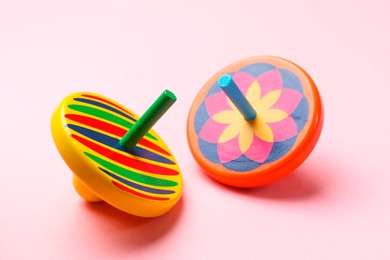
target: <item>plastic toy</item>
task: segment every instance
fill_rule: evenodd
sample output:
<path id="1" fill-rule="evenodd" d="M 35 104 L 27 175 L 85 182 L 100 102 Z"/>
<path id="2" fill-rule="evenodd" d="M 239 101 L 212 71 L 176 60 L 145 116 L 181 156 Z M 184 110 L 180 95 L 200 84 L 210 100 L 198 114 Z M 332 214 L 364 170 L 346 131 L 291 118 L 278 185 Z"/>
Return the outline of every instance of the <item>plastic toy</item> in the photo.
<path id="1" fill-rule="evenodd" d="M 134 215 L 145 217 L 152 217 L 159 216 L 167 212 L 179 201 L 182 190 L 182 178 L 180 170 L 176 161 L 169 149 L 163 141 L 151 128 L 154 124 L 169 108 L 176 100 L 175 95 L 167 89 L 139 119 L 136 114 L 117 103 L 105 97 L 91 93 L 75 93 L 65 98 L 54 113 L 51 123 L 52 134 L 58 150 L 65 161 L 74 174 L 73 180 L 74 186 L 79 195 L 88 201 L 104 201 L 121 210 Z"/>
<path id="2" fill-rule="evenodd" d="M 323 108 L 318 91 L 313 81 L 305 71 L 292 62 L 276 57 L 252 57 L 232 64 L 223 69 L 211 78 L 200 91 L 195 99 L 190 111 L 187 124 L 187 136 L 190 149 L 195 159 L 206 171 L 211 177 L 220 182 L 231 186 L 242 187 L 255 187 L 271 183 L 287 175 L 299 166 L 309 155 L 314 148 L 319 138 L 323 122 Z"/>

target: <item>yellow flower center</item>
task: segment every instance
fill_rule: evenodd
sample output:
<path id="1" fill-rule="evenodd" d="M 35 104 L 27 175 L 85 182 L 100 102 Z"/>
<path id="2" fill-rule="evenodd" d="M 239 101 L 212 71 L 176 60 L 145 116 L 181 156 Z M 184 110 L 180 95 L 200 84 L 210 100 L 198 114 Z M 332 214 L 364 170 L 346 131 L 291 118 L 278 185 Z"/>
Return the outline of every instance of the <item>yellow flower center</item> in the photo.
<path id="1" fill-rule="evenodd" d="M 288 117 L 288 114 L 282 110 L 278 109 L 271 109 L 271 108 L 279 98 L 282 90 L 275 90 L 270 92 L 261 98 L 261 87 L 257 80 L 255 80 L 248 89 L 246 96 L 249 102 L 256 111 L 257 114 L 255 119 L 250 121 L 245 120 L 243 116 L 231 101 L 228 99 L 231 110 L 225 110 L 213 116 L 214 120 L 222 124 L 229 124 L 224 130 L 219 138 L 219 143 L 223 143 L 228 141 L 239 135 L 239 145 L 241 152 L 245 153 L 249 148 L 253 141 L 254 135 L 255 135 L 262 140 L 268 142 L 274 142 L 274 136 L 271 127 L 266 123 L 271 123 L 280 121 Z"/>

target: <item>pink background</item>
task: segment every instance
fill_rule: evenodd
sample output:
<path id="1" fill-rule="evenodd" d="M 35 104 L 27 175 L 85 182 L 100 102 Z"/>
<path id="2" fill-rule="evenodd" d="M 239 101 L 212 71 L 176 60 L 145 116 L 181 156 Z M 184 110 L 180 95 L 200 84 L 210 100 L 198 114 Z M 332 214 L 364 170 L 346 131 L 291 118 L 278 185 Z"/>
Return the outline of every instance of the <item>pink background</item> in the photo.
<path id="1" fill-rule="evenodd" d="M 0 191 L 0 259 L 240 259 L 390 259 L 390 165 L 389 161 L 390 131 L 390 100 L 390 4 L 389 0 L 353 1 L 218 1 L 50 1 L 2 1 L 0 5 L 0 79 L 1 95 L 0 106 L 2 113 L 0 143 L 1 186 Z M 273 55 L 290 59 L 306 69 L 317 83 L 325 105 L 325 123 L 322 136 L 312 155 L 295 173 L 275 184 L 257 189 L 239 190 L 223 186 L 208 178 L 192 158 L 186 142 L 186 120 L 191 103 L 203 84 L 219 69 L 237 60 L 256 55 Z M 73 190 L 70 172 L 56 150 L 51 138 L 50 123 L 51 114 L 64 96 L 77 91 L 90 91 L 111 97 L 141 114 L 165 87 L 171 89 L 180 99 L 155 127 L 175 154 L 184 175 L 185 189 L 181 202 L 167 215 L 153 219 L 142 219 L 125 214 L 103 203 L 91 204 L 83 202 Z"/>

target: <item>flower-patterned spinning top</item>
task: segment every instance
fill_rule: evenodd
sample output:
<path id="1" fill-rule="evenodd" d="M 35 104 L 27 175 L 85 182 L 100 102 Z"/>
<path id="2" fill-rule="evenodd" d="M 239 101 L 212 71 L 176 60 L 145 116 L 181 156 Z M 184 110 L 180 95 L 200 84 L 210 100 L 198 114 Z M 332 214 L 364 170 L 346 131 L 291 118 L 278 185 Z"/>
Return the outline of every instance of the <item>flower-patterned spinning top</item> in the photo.
<path id="1" fill-rule="evenodd" d="M 196 98 L 189 114 L 187 129 L 188 140 L 190 148 L 195 158 L 211 177 L 228 185 L 242 187 L 254 187 L 273 182 L 283 177 L 292 171 L 302 163 L 312 151 L 320 135 L 323 119 L 323 110 L 319 94 L 315 85 L 307 73 L 296 65 L 284 59 L 273 57 L 254 57 L 237 62 L 225 68 L 208 81 Z"/>

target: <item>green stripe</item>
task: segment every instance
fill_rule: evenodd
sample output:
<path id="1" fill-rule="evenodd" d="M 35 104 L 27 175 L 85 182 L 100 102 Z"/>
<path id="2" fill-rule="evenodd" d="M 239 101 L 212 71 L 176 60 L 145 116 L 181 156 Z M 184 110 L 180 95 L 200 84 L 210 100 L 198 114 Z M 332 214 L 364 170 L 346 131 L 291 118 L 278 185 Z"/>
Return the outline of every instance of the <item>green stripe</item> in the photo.
<path id="1" fill-rule="evenodd" d="M 102 110 L 87 106 L 79 105 L 69 105 L 68 107 L 71 109 L 90 115 L 95 116 L 108 121 L 113 122 L 124 127 L 128 129 L 130 129 L 134 124 L 122 118 Z M 155 140 L 157 140 L 157 138 L 151 134 L 150 133 L 146 133 L 146 137 L 147 136 Z"/>
<path id="2" fill-rule="evenodd" d="M 125 178 L 139 182 L 144 184 L 162 187 L 170 187 L 177 186 L 177 182 L 172 181 L 153 177 L 140 174 L 126 169 L 107 161 L 103 159 L 93 155 L 87 152 L 84 152 L 84 154 L 97 163 L 102 166 L 115 173 L 120 175 Z"/>

